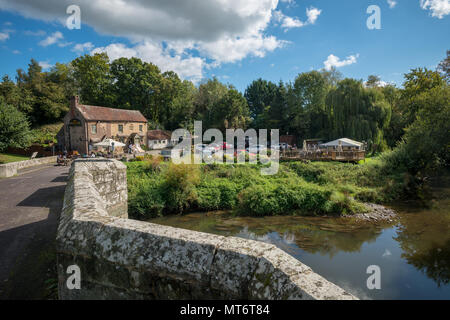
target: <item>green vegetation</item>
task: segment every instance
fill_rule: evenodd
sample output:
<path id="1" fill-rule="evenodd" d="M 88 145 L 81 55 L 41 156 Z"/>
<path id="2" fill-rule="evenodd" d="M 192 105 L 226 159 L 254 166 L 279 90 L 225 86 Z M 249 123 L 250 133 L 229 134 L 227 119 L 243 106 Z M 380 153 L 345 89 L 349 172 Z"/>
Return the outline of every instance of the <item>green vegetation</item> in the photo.
<path id="1" fill-rule="evenodd" d="M 305 163 L 299 162 L 281 163 L 279 173 L 273 176 L 263 176 L 259 173 L 262 165 L 243 164 L 239 165 L 213 164 L 205 165 L 177 165 L 165 163 L 154 158 L 149 160 L 128 163 L 129 211 L 131 216 L 141 219 L 146 219 L 167 214 L 217 210 L 232 210 L 239 215 L 265 216 L 270 215 L 348 215 L 367 211 L 362 202 L 388 202 L 402 197 L 404 177 L 401 173 L 384 175 L 382 160 L 376 159 L 364 165 L 324 162 Z"/>
<path id="2" fill-rule="evenodd" d="M 0 151 L 4 150 L 8 147 L 26 147 L 29 145 L 31 136 L 28 122 L 25 115 L 13 106 L 7 104 L 0 98 Z"/>
<path id="3" fill-rule="evenodd" d="M 25 160 L 29 160 L 29 157 L 24 156 L 20 155 L 7 154 L 5 153 L 0 153 L 0 164 L 3 164 L 13 162 L 21 161 Z"/>
<path id="4" fill-rule="evenodd" d="M 34 143 L 35 143 L 40 145 L 44 147 L 47 147 L 57 142 L 56 136 L 60 129 L 62 128 L 63 124 L 61 121 L 60 123 L 50 124 L 45 125 L 32 129 L 31 133 L 32 137 L 31 139 L 33 144 Z"/>

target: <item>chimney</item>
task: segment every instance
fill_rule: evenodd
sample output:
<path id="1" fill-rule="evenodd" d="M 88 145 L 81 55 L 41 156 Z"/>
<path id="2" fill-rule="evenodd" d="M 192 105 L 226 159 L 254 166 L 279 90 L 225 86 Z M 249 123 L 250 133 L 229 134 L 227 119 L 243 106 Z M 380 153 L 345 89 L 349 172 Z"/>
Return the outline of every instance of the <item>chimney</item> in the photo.
<path id="1" fill-rule="evenodd" d="M 79 97 L 77 96 L 72 96 L 70 100 L 70 108 L 71 110 L 75 109 L 75 108 L 79 103 Z"/>

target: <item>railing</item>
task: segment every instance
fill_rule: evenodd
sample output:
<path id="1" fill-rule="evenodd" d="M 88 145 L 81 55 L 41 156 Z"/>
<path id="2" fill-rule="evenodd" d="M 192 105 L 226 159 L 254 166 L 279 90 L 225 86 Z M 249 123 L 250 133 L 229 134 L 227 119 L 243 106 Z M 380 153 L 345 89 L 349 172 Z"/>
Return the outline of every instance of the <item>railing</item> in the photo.
<path id="1" fill-rule="evenodd" d="M 310 150 L 306 151 L 302 150 L 286 150 L 281 152 L 280 157 L 283 160 L 299 160 L 322 161 L 350 161 L 354 162 L 366 159 L 365 158 L 365 151 L 341 151 L 315 150 Z"/>

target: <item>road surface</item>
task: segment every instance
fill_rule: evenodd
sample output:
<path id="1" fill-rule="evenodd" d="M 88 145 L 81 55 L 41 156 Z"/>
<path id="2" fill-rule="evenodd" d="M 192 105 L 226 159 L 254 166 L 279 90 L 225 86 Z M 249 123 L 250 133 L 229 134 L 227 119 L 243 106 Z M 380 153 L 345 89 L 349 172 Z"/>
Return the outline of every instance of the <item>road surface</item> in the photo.
<path id="1" fill-rule="evenodd" d="M 30 169 L 12 178 L 0 179 L 0 299 L 47 299 L 56 298 L 56 288 L 57 284 L 56 267 L 55 240 L 69 168 L 50 165 Z"/>

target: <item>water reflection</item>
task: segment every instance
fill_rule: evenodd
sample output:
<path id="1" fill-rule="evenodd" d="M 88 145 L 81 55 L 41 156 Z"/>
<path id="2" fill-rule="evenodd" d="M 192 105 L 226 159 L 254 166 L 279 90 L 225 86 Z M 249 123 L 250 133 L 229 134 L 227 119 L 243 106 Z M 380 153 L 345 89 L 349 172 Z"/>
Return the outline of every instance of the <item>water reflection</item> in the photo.
<path id="1" fill-rule="evenodd" d="M 236 217 L 226 212 L 198 213 L 153 219 L 151 222 L 199 231 L 229 236 L 230 235 L 271 243 L 295 257 L 329 280 L 339 285 L 360 298 L 367 299 L 450 299 L 450 201 L 445 199 L 432 209 L 426 210 L 408 207 L 398 207 L 399 219 L 396 223 L 378 225 L 341 218 L 276 216 L 262 218 Z M 380 266 L 382 273 L 382 290 L 368 290 L 366 286 L 367 275 L 366 270 L 368 266 L 374 264 Z"/>

